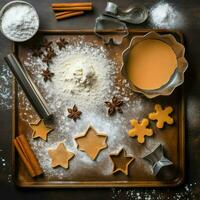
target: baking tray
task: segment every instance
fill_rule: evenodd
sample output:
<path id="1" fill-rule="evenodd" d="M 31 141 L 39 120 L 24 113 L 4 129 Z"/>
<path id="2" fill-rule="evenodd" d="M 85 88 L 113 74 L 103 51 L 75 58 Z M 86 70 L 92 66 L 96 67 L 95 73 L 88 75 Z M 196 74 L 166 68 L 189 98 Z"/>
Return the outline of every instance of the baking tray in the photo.
<path id="1" fill-rule="evenodd" d="M 175 120 L 175 125 L 163 130 L 159 135 L 157 139 L 165 146 L 165 154 L 174 164 L 176 171 L 175 175 L 169 180 L 165 178 L 153 176 L 149 171 L 148 173 L 141 170 L 141 167 L 130 167 L 130 176 L 124 176 L 124 174 L 104 176 L 98 174 L 94 174 L 91 176 L 83 171 L 81 178 L 70 179 L 68 176 L 67 180 L 60 180 L 56 177 L 52 178 L 45 177 L 43 176 L 35 178 L 31 178 L 28 174 L 24 166 L 15 150 L 14 145 L 12 148 L 12 167 L 14 180 L 17 186 L 24 187 L 52 188 L 83 187 L 172 187 L 180 185 L 184 181 L 185 171 L 185 126 L 184 101 L 183 86 L 179 86 L 170 97 L 159 97 L 148 101 L 152 103 L 159 103 L 162 105 L 171 105 L 175 110 L 173 116 Z M 130 40 L 133 36 L 139 35 L 143 35 L 151 31 L 155 31 L 161 34 L 169 33 L 174 35 L 178 42 L 183 43 L 183 36 L 179 31 L 143 29 L 131 29 L 129 36 L 125 38 L 122 44 L 118 46 L 107 45 L 107 50 L 111 52 L 111 58 L 114 54 L 119 56 L 115 60 L 120 66 L 121 58 L 121 52 L 127 47 Z M 98 44 L 103 42 L 95 36 L 93 30 L 57 30 L 55 31 L 45 30 L 39 32 L 38 36 L 36 38 L 46 37 L 57 38 L 61 36 L 69 38 L 71 37 L 82 36 L 90 41 L 96 41 Z M 19 134 L 26 134 L 30 131 L 26 123 L 21 120 L 19 115 L 20 111 L 18 93 L 19 87 L 14 78 L 13 85 L 13 94 L 14 98 L 13 103 L 13 129 L 12 138 L 15 138 Z M 14 51 L 22 62 L 24 59 L 23 54 L 36 40 L 32 40 L 26 43 L 18 43 L 14 44 Z M 115 31 L 109 30 L 111 31 L 104 33 L 107 34 L 119 34 Z M 146 97 L 140 96 L 141 99 Z M 145 113 L 146 108 L 144 108 Z"/>

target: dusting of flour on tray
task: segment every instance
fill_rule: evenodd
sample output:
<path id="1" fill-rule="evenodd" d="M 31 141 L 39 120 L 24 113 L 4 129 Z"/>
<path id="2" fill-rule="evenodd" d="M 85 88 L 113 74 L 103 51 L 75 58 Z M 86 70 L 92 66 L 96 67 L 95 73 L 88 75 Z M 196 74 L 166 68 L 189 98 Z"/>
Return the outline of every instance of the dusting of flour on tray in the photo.
<path id="1" fill-rule="evenodd" d="M 130 93 L 129 85 L 126 80 L 120 79 L 115 84 L 116 78 L 116 74 L 119 73 L 120 66 L 115 62 L 109 58 L 109 52 L 102 46 L 97 45 L 84 41 L 84 37 L 75 37 L 61 52 L 54 42 L 53 47 L 57 55 L 53 60 L 49 67 L 54 74 L 52 81 L 44 82 L 43 78 L 41 74 L 42 70 L 48 66 L 42 62 L 40 58 L 33 58 L 30 53 L 24 64 L 30 73 L 39 89 L 42 93 L 55 117 L 55 128 L 53 132 L 49 134 L 47 142 L 40 140 L 33 140 L 28 133 L 28 138 L 30 143 L 37 156 L 46 176 L 51 180 L 55 177 L 64 180 L 79 180 L 83 178 L 82 171 L 83 167 L 89 179 L 93 180 L 93 174 L 108 175 L 112 174 L 112 163 L 108 155 L 112 152 L 124 147 L 128 153 L 135 155 L 137 153 L 133 147 L 132 143 L 129 139 L 127 133 L 129 126 L 129 119 L 136 117 L 140 117 L 140 113 L 145 105 L 143 98 L 133 98 L 137 94 Z M 100 133 L 105 133 L 108 137 L 108 147 L 101 152 L 95 161 L 90 160 L 86 153 L 77 150 L 77 145 L 74 140 L 74 137 L 84 132 L 90 124 Z M 48 155 L 48 149 L 57 147 L 57 143 L 63 141 L 67 148 L 76 155 L 70 162 L 68 171 L 62 168 L 51 169 L 51 161 Z M 123 114 L 117 113 L 110 118 L 107 114 L 107 109 L 104 102 L 111 99 L 115 95 L 119 98 L 124 101 Z M 24 96 L 21 90 L 18 95 L 21 99 L 21 103 L 20 107 L 22 111 L 20 115 L 22 119 L 31 122 L 38 117 L 29 114 L 31 107 L 29 103 Z M 82 111 L 81 119 L 75 122 L 68 118 L 67 108 L 72 107 L 75 103 L 81 112 Z M 122 90 L 117 84 L 123 85 Z M 129 143 L 131 144 L 126 146 L 123 145 Z M 132 94 L 132 100 L 129 98 Z M 105 167 L 101 168 L 102 164 Z"/>

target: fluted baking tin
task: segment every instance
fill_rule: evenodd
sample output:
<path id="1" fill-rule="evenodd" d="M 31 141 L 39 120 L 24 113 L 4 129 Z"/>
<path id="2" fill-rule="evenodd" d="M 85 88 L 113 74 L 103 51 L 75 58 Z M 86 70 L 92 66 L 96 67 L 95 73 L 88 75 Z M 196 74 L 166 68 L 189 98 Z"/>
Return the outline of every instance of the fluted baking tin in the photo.
<path id="1" fill-rule="evenodd" d="M 185 58 L 185 49 L 183 45 L 177 41 L 173 35 L 171 34 L 162 34 L 162 35 L 153 31 L 150 32 L 142 36 L 136 36 L 132 38 L 130 42 L 128 47 L 123 51 L 122 55 L 123 57 L 123 61 L 121 71 L 122 75 L 129 81 L 131 88 L 134 92 L 142 93 L 143 94 L 147 97 L 149 98 L 153 98 L 161 95 L 163 96 L 167 96 L 171 95 L 175 88 L 181 85 L 184 81 L 184 74 L 188 66 L 188 62 Z M 170 46 L 173 50 L 176 55 L 177 59 L 177 67 L 170 79 L 166 84 L 157 89 L 153 90 L 144 90 L 137 87 L 126 77 L 128 77 L 127 72 L 127 66 L 129 54 L 131 50 L 135 45 L 141 41 L 145 40 L 148 39 L 156 39 L 164 42 Z"/>

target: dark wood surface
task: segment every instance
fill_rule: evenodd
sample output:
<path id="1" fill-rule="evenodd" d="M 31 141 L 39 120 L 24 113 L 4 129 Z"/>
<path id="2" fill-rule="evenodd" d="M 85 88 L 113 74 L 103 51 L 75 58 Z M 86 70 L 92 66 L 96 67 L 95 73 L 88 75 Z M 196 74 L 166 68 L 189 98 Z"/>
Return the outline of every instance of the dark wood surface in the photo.
<path id="1" fill-rule="evenodd" d="M 40 189 L 36 190 L 32 189 L 24 189 L 16 188 L 10 179 L 11 169 L 11 116 L 12 110 L 0 110 L 0 149 L 2 150 L 0 153 L 0 158 L 3 157 L 6 161 L 6 166 L 0 165 L 0 189 L 1 199 L 4 195 L 8 199 L 60 199 L 140 199 L 144 199 L 150 197 L 150 199 L 193 199 L 197 200 L 200 199 L 200 157 L 200 100 L 200 55 L 199 51 L 200 39 L 200 4 L 199 0 L 176 0 L 170 1 L 182 14 L 184 18 L 184 23 L 180 29 L 184 33 L 187 58 L 189 62 L 189 68 L 186 74 L 185 86 L 186 108 L 186 179 L 185 184 L 177 188 L 171 189 L 146 189 L 142 188 L 134 189 L 68 189 L 61 190 L 49 189 Z M 29 0 L 36 8 L 39 14 L 41 22 L 41 29 L 72 29 L 93 28 L 95 19 L 103 10 L 106 4 L 106 0 L 98 0 L 94 1 L 95 8 L 93 13 L 89 13 L 83 16 L 59 22 L 56 21 L 50 7 L 50 2 L 59 2 L 56 0 Z M 12 51 L 12 44 L 0 34 L 0 43 L 1 47 L 0 54 L 0 63 L 3 64 L 3 57 L 8 53 Z M 145 3 L 143 4 L 150 8 L 159 1 L 149 0 L 136 0 L 133 2 Z M 131 28 L 151 28 L 152 24 L 148 21 L 143 24 L 138 26 L 128 26 Z M 125 7 L 133 1 L 128 0 L 118 1 L 119 5 Z M 0 7 L 9 1 L 8 0 L 0 0 Z"/>

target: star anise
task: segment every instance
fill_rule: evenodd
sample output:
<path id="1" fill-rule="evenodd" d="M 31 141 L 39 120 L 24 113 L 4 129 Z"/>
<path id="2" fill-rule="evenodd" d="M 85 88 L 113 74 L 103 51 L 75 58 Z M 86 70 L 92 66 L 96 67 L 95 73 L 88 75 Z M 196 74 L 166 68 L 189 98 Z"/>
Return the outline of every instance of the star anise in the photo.
<path id="1" fill-rule="evenodd" d="M 56 56 L 56 55 L 53 49 L 50 47 L 47 51 L 47 52 L 48 53 L 44 54 L 43 59 L 42 61 L 46 63 L 48 65 L 52 62 L 52 58 Z"/>
<path id="2" fill-rule="evenodd" d="M 54 76 L 54 72 L 53 74 L 48 68 L 45 70 L 44 69 L 41 75 L 43 76 L 45 82 L 50 81 L 51 81 L 53 76 Z"/>
<path id="3" fill-rule="evenodd" d="M 55 51 L 54 53 L 54 49 L 50 48 L 47 50 L 47 54 L 50 59 L 51 59 L 56 56 Z"/>
<path id="4" fill-rule="evenodd" d="M 42 61 L 48 65 L 53 61 L 51 60 L 52 58 L 48 53 L 44 55 Z"/>
<path id="5" fill-rule="evenodd" d="M 64 39 L 66 38 L 60 38 L 58 42 L 56 43 L 58 46 L 60 51 L 62 48 L 66 48 L 64 47 L 69 43 Z"/>
<path id="6" fill-rule="evenodd" d="M 49 41 L 45 38 L 43 42 L 42 47 L 43 47 L 47 50 L 51 48 L 52 41 Z"/>
<path id="7" fill-rule="evenodd" d="M 123 106 L 123 101 L 119 100 L 118 98 L 114 96 L 111 101 L 106 101 L 105 103 L 108 108 L 108 114 L 109 116 L 113 115 L 116 111 L 120 113 L 124 113 L 123 112 L 121 108 L 122 104 Z"/>
<path id="8" fill-rule="evenodd" d="M 81 110 L 80 112 L 75 104 L 73 107 L 74 108 L 69 108 L 67 109 L 69 113 L 68 118 L 71 118 L 72 119 L 76 122 L 77 119 L 80 119 L 80 115 L 82 114 Z"/>
<path id="9" fill-rule="evenodd" d="M 42 52 L 41 48 L 37 48 L 33 50 L 32 56 L 35 57 L 41 57 L 43 54 L 43 50 Z"/>

